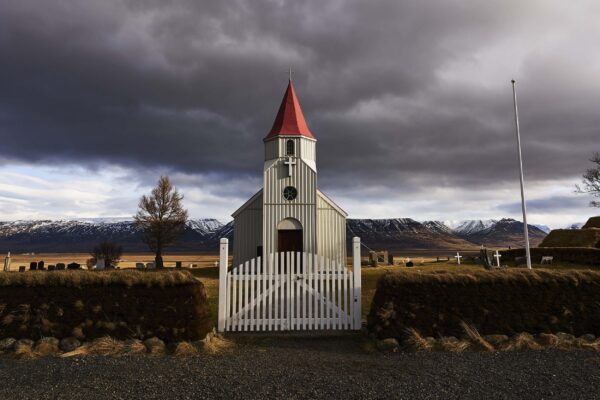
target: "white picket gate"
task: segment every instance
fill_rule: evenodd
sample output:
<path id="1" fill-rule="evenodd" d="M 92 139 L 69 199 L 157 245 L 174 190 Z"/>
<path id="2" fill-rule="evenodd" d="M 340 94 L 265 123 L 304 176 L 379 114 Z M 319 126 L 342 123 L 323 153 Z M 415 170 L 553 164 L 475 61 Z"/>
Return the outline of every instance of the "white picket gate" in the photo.
<path id="1" fill-rule="evenodd" d="M 221 239 L 220 246 L 219 302 L 218 331 L 259 331 L 352 329 L 357 330 L 361 328 L 361 287 L 360 238 L 353 238 L 353 267 L 351 271 L 346 265 L 346 260 L 330 260 L 310 253 L 288 252 L 271 254 L 265 262 L 258 257 L 228 270 L 228 239 Z"/>

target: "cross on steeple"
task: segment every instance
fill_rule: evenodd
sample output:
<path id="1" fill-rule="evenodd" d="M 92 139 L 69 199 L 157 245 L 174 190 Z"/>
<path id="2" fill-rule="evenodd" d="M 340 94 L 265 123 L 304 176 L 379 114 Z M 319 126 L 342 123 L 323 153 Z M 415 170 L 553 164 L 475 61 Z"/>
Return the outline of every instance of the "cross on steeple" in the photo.
<path id="1" fill-rule="evenodd" d="M 284 164 L 287 165 L 288 169 L 288 177 L 291 177 L 292 175 L 292 166 L 296 165 L 296 161 L 293 160 L 292 157 L 288 156 L 286 161 L 284 161 Z"/>
<path id="2" fill-rule="evenodd" d="M 290 66 L 289 71 L 289 81 L 293 80 L 292 79 L 292 69 Z"/>

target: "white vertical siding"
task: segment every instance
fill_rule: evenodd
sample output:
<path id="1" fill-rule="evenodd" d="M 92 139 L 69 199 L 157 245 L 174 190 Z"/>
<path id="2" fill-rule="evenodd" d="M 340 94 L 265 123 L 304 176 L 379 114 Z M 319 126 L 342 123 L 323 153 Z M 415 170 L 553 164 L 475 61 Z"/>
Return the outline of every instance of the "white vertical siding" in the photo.
<path id="1" fill-rule="evenodd" d="M 317 196 L 317 254 L 324 257 L 335 260 L 342 263 L 346 263 L 346 217 L 327 202 L 320 193 Z"/>
<path id="2" fill-rule="evenodd" d="M 237 265 L 253 258 L 257 256 L 257 247 L 262 245 L 263 213 L 263 195 L 261 194 L 234 218 L 234 224 L 233 265 Z"/>
<path id="3" fill-rule="evenodd" d="M 316 162 L 316 141 L 303 138 L 301 139 L 300 140 L 300 155 L 303 159 L 308 160 L 315 162 Z"/>
<path id="4" fill-rule="evenodd" d="M 269 160 L 273 159 L 278 158 L 280 153 L 279 150 L 279 141 L 278 139 L 275 139 L 265 142 L 265 160 Z"/>
<path id="5" fill-rule="evenodd" d="M 264 172 L 264 189 L 263 193 L 264 211 L 263 234 L 263 256 L 279 251 L 277 247 L 277 226 L 282 219 L 289 218 L 295 218 L 302 224 L 304 243 L 303 247 L 305 252 L 316 252 L 316 172 L 300 159 L 296 158 L 297 163 L 293 168 L 292 176 L 288 177 L 287 166 L 283 164 L 282 158 Z M 283 189 L 287 186 L 294 186 L 298 192 L 297 198 L 291 201 L 285 200 L 283 196 Z"/>
<path id="6" fill-rule="evenodd" d="M 317 190 L 316 155 L 316 141 L 299 136 L 277 137 L 265 143 L 265 160 L 271 162 L 265 163 L 263 186 L 263 192 L 235 216 L 234 236 L 234 263 L 239 264 L 256 257 L 257 246 L 263 246 L 263 258 L 277 252 L 278 238 L 277 226 L 285 218 L 294 218 L 301 223 L 303 231 L 303 251 L 346 263 L 346 225 L 345 214 L 320 195 Z M 295 142 L 295 155 L 293 159 L 296 163 L 292 168 L 292 176 L 288 176 L 288 167 L 283 163 L 286 159 L 286 144 L 289 139 Z M 288 186 L 294 186 L 298 192 L 297 198 L 291 201 L 283 199 L 283 189 Z"/>
<path id="7" fill-rule="evenodd" d="M 316 158 L 316 142 L 313 140 L 297 136 L 291 136 L 287 137 L 281 137 L 265 142 L 265 161 L 269 160 L 286 157 L 286 145 L 288 140 L 293 140 L 295 147 L 295 156 L 293 157 L 301 158 L 307 161 L 311 161 L 315 162 Z"/>

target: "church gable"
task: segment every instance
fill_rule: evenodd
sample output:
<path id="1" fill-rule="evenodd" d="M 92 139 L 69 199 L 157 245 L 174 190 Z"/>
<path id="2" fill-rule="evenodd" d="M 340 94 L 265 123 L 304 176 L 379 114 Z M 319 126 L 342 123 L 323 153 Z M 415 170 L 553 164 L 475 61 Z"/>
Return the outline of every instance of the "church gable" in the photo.
<path id="1" fill-rule="evenodd" d="M 233 243 L 234 259 L 235 262 L 242 262 L 253 258 L 262 254 L 262 247 L 263 199 L 263 191 L 261 189 L 241 207 L 233 214 L 234 220 L 234 239 Z"/>
<path id="2" fill-rule="evenodd" d="M 317 208 L 320 210 L 325 209 L 329 209 L 334 210 L 345 218 L 348 214 L 320 190 L 317 190 Z"/>
<path id="3" fill-rule="evenodd" d="M 261 189 L 232 214 L 232 217 L 235 218 L 240 214 L 246 210 L 250 209 L 261 210 L 262 212 L 263 194 L 263 189 Z"/>
<path id="4" fill-rule="evenodd" d="M 317 191 L 317 242 L 317 253 L 329 259 L 341 261 L 346 259 L 346 213 L 330 199 L 320 191 Z"/>
<path id="5" fill-rule="evenodd" d="M 264 198 L 266 204 L 279 204 L 284 203 L 289 205 L 302 204 L 316 204 L 315 190 L 316 184 L 316 173 L 307 163 L 300 159 L 296 159 L 293 166 L 286 165 L 284 160 L 281 160 L 268 166 L 264 173 Z M 296 198 L 292 200 L 286 200 L 283 196 L 284 189 L 289 186 L 296 188 L 297 192 Z M 291 177 L 288 176 L 288 169 L 293 167 L 294 171 Z"/>

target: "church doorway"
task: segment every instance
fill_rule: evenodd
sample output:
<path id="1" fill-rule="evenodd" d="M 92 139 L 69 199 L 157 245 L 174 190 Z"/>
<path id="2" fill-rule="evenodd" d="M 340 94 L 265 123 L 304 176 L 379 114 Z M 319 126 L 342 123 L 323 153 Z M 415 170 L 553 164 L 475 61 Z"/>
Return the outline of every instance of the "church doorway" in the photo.
<path id="1" fill-rule="evenodd" d="M 291 251 L 296 252 L 303 252 L 303 243 L 302 230 L 278 230 L 278 252 L 289 252 Z"/>
<path id="2" fill-rule="evenodd" d="M 277 252 L 303 252 L 303 232 L 301 223 L 297 220 L 292 218 L 286 218 L 279 223 L 277 228 L 278 236 L 278 241 Z"/>

